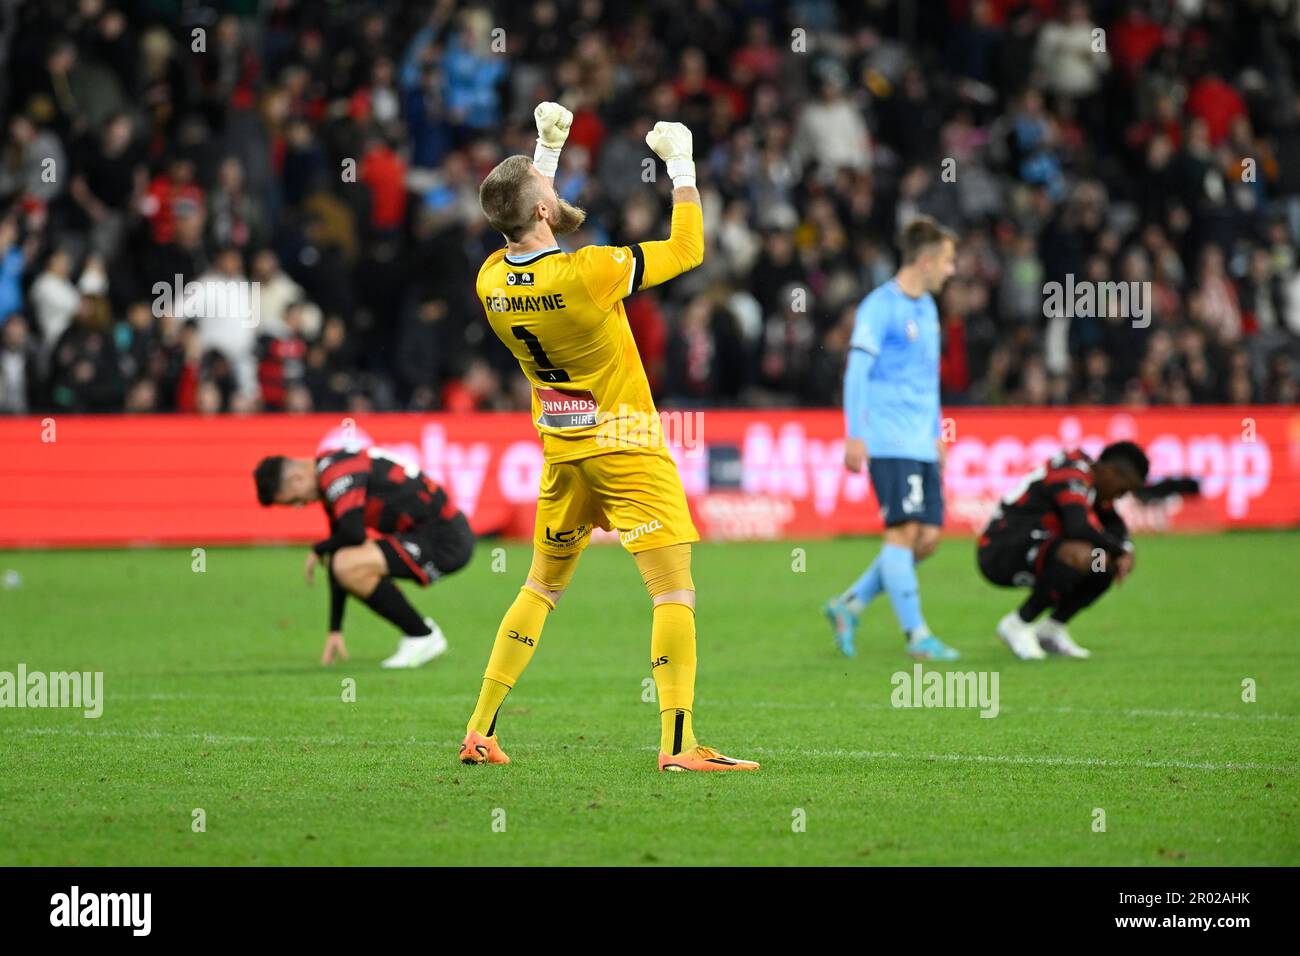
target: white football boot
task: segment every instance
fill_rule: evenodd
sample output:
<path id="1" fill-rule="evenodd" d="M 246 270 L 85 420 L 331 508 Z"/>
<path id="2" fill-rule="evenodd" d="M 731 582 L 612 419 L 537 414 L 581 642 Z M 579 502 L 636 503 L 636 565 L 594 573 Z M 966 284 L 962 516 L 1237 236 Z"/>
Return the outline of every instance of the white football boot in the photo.
<path id="1" fill-rule="evenodd" d="M 380 666 L 387 669 L 408 668 L 416 668 L 443 654 L 448 649 L 448 642 L 440 628 L 433 619 L 425 617 L 424 622 L 432 629 L 430 634 L 418 637 L 403 637 L 395 653 L 381 662 Z"/>
<path id="2" fill-rule="evenodd" d="M 1042 649 L 1051 654 L 1080 659 L 1085 659 L 1091 657 L 1091 650 L 1076 645 L 1071 638 L 1065 625 L 1047 618 L 1038 624 L 1036 628 L 1036 635 Z"/>
<path id="3" fill-rule="evenodd" d="M 1025 660 L 1043 659 L 1047 656 L 1039 643 L 1033 625 L 1022 621 L 1018 613 L 1013 611 L 1002 618 L 997 625 L 998 635 L 1018 658 Z"/>

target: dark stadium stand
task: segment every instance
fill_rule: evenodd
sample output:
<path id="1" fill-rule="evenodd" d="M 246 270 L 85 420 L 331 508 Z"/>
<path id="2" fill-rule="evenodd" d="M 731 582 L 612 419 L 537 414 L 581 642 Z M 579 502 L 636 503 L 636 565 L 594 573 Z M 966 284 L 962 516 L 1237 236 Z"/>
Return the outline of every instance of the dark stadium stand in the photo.
<path id="1" fill-rule="evenodd" d="M 962 233 L 957 275 L 942 295 L 944 403 L 956 405 L 1296 403 L 1300 328 L 1300 89 L 1300 2 L 961 0 L 870 2 L 608 2 L 319 4 L 292 0 L 211 4 L 53 0 L 4 6 L 4 140 L 0 168 L 0 412 L 485 410 L 526 407 L 528 391 L 504 348 L 486 334 L 472 281 L 481 259 L 500 243 L 477 211 L 477 182 L 503 154 L 532 151 L 532 105 L 557 98 L 576 113 L 556 186 L 590 213 L 574 244 L 634 241 L 666 235 L 669 182 L 643 183 L 644 134 L 655 119 L 682 120 L 694 130 L 710 242 L 704 266 L 681 281 L 630 300 L 628 314 L 658 398 L 668 407 L 835 405 L 855 304 L 895 268 L 894 237 L 901 221 L 928 212 Z M 1044 288 L 1068 278 L 1149 283 L 1151 321 L 1144 327 L 1116 316 L 1044 317 Z M 217 289 L 256 280 L 257 324 L 238 320 Z M 198 291 L 161 307 L 157 288 L 177 281 Z"/>

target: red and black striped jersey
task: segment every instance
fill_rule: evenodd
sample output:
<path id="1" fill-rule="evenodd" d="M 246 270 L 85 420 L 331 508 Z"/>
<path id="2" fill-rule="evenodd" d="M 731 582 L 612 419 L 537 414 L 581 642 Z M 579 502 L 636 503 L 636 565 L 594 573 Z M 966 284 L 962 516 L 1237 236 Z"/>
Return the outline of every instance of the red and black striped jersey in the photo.
<path id="1" fill-rule="evenodd" d="M 1069 538 L 1085 540 L 1114 554 L 1129 549 L 1127 528 L 1111 502 L 1096 502 L 1092 459 L 1081 450 L 1064 450 L 1052 457 L 1048 462 L 1025 475 L 1002 499 L 981 539 L 984 544 L 991 536 L 1008 535 L 1043 530 Z"/>
<path id="2" fill-rule="evenodd" d="M 319 554 L 364 542 L 367 528 L 386 534 L 406 531 L 420 524 L 452 520 L 459 512 L 445 490 L 411 463 L 399 460 L 389 452 L 373 448 L 361 452 L 337 451 L 316 458 L 316 473 L 320 499 L 330 521 L 330 537 L 313 546 Z"/>

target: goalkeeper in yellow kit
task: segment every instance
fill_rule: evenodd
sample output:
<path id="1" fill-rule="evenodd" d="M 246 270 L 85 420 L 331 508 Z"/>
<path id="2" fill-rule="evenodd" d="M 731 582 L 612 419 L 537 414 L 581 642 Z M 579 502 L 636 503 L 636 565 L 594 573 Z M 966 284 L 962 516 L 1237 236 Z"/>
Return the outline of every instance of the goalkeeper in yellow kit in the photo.
<path id="1" fill-rule="evenodd" d="M 681 124 L 659 122 L 645 139 L 666 164 L 675 188 L 670 239 L 624 247 L 588 246 L 571 253 L 561 251 L 554 238 L 577 230 L 586 214 L 557 197 L 552 178 L 573 116 L 557 103 L 542 103 L 535 112 L 539 137 L 534 159 L 518 154 L 499 163 L 480 185 L 480 205 L 489 223 L 506 237 L 506 248 L 490 254 L 478 274 L 477 291 L 492 329 L 514 355 L 532 386 L 532 415 L 543 442 L 545 460 L 535 524 L 533 559 L 526 581 L 500 625 L 460 754 L 462 763 L 509 763 L 495 735 L 500 706 L 533 656 L 546 619 L 569 584 L 594 526 L 617 530 L 624 547 L 633 554 L 652 600 L 651 665 L 661 711 L 660 771 L 756 770 L 758 763 L 726 757 L 696 741 L 692 727 L 696 658 L 694 585 L 690 573 L 691 543 L 698 540 L 676 467 L 664 443 L 658 416 L 621 300 L 638 290 L 658 285 L 699 265 L 704 253 L 703 221 L 693 162 L 691 132 Z"/>

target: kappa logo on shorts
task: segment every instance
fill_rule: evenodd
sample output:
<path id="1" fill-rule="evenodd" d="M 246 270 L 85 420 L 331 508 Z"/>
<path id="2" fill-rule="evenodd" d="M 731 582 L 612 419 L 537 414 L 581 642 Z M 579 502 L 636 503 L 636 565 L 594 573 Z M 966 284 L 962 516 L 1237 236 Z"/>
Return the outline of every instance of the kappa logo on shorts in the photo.
<path id="1" fill-rule="evenodd" d="M 620 532 L 620 540 L 622 544 L 626 545 L 652 532 L 663 528 L 662 522 L 656 519 L 638 526 L 626 532 Z"/>

